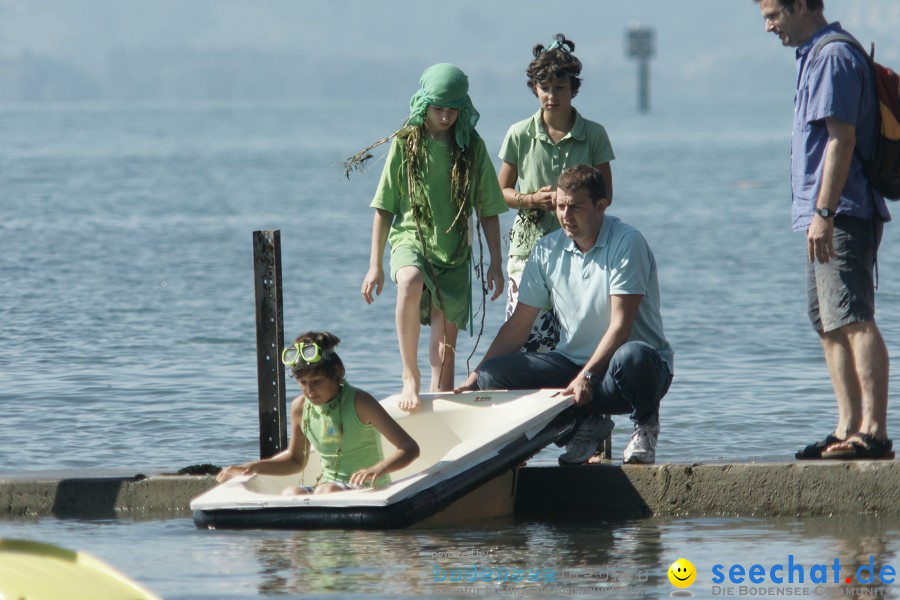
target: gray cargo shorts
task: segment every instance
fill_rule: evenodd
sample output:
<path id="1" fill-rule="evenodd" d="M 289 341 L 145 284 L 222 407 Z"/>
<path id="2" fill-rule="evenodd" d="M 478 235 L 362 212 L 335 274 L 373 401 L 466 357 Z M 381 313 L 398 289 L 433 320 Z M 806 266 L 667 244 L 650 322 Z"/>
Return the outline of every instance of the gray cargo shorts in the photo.
<path id="1" fill-rule="evenodd" d="M 833 243 L 835 254 L 827 264 L 807 261 L 806 266 L 808 316 L 813 327 L 817 332 L 830 332 L 849 324 L 875 320 L 875 284 L 874 275 L 877 251 L 883 228 L 882 221 L 835 216 Z"/>

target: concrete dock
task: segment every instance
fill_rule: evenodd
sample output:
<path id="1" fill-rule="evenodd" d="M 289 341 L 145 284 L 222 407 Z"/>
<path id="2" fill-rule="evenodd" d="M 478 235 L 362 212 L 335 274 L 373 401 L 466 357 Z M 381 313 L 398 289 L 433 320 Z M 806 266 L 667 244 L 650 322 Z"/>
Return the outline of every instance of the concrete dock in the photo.
<path id="1" fill-rule="evenodd" d="M 515 515 L 525 518 L 592 518 L 611 520 L 656 516 L 682 517 L 711 516 L 750 516 L 755 517 L 875 514 L 900 516 L 900 465 L 893 461 L 831 461 L 688 464 L 663 464 L 648 466 L 626 466 L 610 464 L 571 467 L 527 466 L 518 471 Z M 0 517 L 108 518 L 112 517 L 163 518 L 188 516 L 190 500 L 215 484 L 214 476 L 166 475 L 138 476 L 75 474 L 55 474 L 51 476 L 21 476 L 0 478 Z"/>
<path id="2" fill-rule="evenodd" d="M 664 464 L 649 466 L 607 465 L 521 469 L 517 494 L 516 516 L 536 518 L 549 513 L 582 518 L 591 516 L 611 520 L 653 516 L 679 517 L 712 516 L 760 517 L 876 514 L 900 516 L 900 464 L 892 461 L 812 461 L 700 464 Z"/>

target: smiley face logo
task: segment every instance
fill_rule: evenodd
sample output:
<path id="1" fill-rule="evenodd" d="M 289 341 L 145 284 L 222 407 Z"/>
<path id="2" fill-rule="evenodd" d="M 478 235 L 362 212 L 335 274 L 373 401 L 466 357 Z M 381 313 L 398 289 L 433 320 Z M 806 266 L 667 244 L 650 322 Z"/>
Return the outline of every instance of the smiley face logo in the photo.
<path id="1" fill-rule="evenodd" d="M 686 588 L 692 585 L 695 581 L 697 572 L 693 564 L 684 558 L 680 558 L 670 566 L 667 573 L 669 579 L 673 586 L 680 588 Z"/>

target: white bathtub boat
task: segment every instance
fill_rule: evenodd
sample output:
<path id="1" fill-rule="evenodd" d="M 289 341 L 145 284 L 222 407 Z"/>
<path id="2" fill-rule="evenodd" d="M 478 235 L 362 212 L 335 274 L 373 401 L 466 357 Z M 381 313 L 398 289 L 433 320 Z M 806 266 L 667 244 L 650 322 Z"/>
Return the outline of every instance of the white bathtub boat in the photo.
<path id="1" fill-rule="evenodd" d="M 420 457 L 406 468 L 391 474 L 392 483 L 380 488 L 301 496 L 283 496 L 282 491 L 291 486 L 313 484 L 322 470 L 314 451 L 300 481 L 298 475 L 284 476 L 253 475 L 236 477 L 195 498 L 190 504 L 197 527 L 220 528 L 276 528 L 309 529 L 340 528 L 375 529 L 405 528 L 425 520 L 443 522 L 465 519 L 471 520 L 511 514 L 515 493 L 515 477 L 517 466 L 551 443 L 563 440 L 574 429 L 573 397 L 561 395 L 560 390 L 520 390 L 433 394 L 422 394 L 420 409 L 410 414 L 397 408 L 398 395 L 380 402 L 420 445 Z M 382 445 L 386 455 L 394 448 L 382 437 Z"/>

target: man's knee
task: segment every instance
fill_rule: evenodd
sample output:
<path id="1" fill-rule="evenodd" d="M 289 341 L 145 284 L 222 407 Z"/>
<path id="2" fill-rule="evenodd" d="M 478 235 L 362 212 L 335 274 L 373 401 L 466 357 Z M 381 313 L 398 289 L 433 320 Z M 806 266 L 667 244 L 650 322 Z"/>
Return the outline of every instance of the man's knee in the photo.
<path id="1" fill-rule="evenodd" d="M 652 364 L 653 356 L 653 351 L 652 347 L 643 342 L 634 341 L 623 344 L 614 354 L 612 361 L 618 369 L 630 372 L 637 372 Z"/>
<path id="2" fill-rule="evenodd" d="M 485 362 L 479 370 L 478 383 L 480 389 L 526 389 L 564 387 L 569 384 L 581 368 L 553 352 L 544 353 L 515 352 L 510 354 L 495 357 Z"/>
<path id="3" fill-rule="evenodd" d="M 512 354 L 498 356 L 488 360 L 480 368 L 477 380 L 479 388 L 483 390 L 494 389 L 523 389 L 523 376 L 528 370 L 524 363 L 527 358 L 524 353 L 514 353 Z"/>
<path id="4" fill-rule="evenodd" d="M 627 389 L 636 394 L 653 396 L 658 394 L 666 384 L 670 377 L 668 368 L 657 351 L 647 343 L 635 341 L 627 343 L 620 347 L 613 356 L 610 367 L 610 373 L 619 389 Z"/>
<path id="5" fill-rule="evenodd" d="M 502 377 L 502 373 L 498 367 L 497 359 L 490 359 L 480 367 L 477 377 L 477 382 L 479 389 L 483 390 L 496 389 L 504 389 L 508 388 L 507 377 Z"/>

